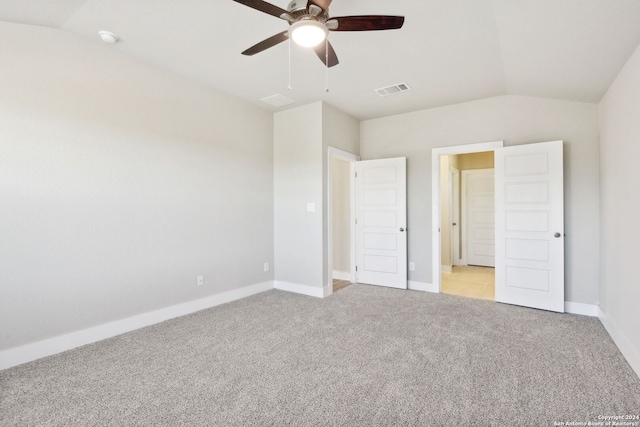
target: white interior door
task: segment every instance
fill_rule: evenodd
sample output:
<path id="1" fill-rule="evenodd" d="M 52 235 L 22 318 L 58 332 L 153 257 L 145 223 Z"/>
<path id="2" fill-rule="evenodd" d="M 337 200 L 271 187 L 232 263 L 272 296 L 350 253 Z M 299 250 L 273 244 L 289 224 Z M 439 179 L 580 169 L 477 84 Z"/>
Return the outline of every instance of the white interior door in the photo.
<path id="1" fill-rule="evenodd" d="M 406 157 L 356 162 L 356 274 L 358 282 L 375 285 L 407 289 L 407 241 L 406 218 Z"/>
<path id="2" fill-rule="evenodd" d="M 562 141 L 542 143 L 500 148 L 495 151 L 496 211 L 496 284 L 495 289 L 496 301 L 559 312 L 564 312 L 563 164 Z"/>
<path id="3" fill-rule="evenodd" d="M 462 224 L 466 229 L 466 264 L 471 265 L 491 267 L 495 267 L 495 186 L 493 169 L 480 169 L 463 171 L 464 184 L 463 194 L 465 205 L 465 219 Z"/>

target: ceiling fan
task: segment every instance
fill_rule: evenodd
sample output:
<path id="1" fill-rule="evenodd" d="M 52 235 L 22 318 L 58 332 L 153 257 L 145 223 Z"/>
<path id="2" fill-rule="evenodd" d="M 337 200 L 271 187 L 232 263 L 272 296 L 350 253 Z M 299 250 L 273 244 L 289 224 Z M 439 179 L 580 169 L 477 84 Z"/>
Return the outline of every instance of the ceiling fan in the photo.
<path id="1" fill-rule="evenodd" d="M 246 50 L 241 54 L 250 56 L 263 51 L 291 38 L 301 46 L 312 47 L 323 63 L 328 67 L 333 67 L 339 63 L 336 53 L 327 39 L 328 31 L 366 31 L 400 29 L 405 21 L 403 16 L 370 15 L 337 17 L 329 17 L 329 6 L 333 0 L 308 0 L 305 5 L 304 0 L 294 0 L 290 2 L 286 10 L 261 0 L 233 0 L 249 7 L 287 21 L 291 25 L 289 29 L 264 40 Z"/>

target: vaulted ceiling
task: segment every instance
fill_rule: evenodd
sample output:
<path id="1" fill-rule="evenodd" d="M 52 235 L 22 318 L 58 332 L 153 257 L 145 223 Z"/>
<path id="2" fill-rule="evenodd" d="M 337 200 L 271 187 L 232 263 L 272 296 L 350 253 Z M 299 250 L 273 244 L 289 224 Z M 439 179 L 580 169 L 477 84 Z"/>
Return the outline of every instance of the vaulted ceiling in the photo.
<path id="1" fill-rule="evenodd" d="M 332 16 L 372 14 L 401 15 L 407 17 L 401 30 L 370 32 L 331 32 L 330 38 L 341 63 L 327 71 L 313 51 L 291 45 L 291 87 L 289 91 L 289 44 L 285 42 L 252 57 L 240 55 L 243 50 L 268 37 L 288 29 L 287 22 L 230 0 L 1 0 L 0 21 L 57 28 L 99 44 L 98 30 L 108 30 L 117 34 L 121 40 L 111 48 L 270 110 L 278 110 L 259 100 L 274 94 L 281 94 L 295 101 L 295 105 L 322 100 L 359 119 L 367 119 L 507 94 L 526 95 L 595 103 L 599 101 L 621 68 L 640 42 L 640 0 L 334 0 L 329 10 Z M 374 89 L 405 82 L 412 90 L 380 98 Z M 273 4 L 285 9 L 289 0 L 272 0 Z"/>

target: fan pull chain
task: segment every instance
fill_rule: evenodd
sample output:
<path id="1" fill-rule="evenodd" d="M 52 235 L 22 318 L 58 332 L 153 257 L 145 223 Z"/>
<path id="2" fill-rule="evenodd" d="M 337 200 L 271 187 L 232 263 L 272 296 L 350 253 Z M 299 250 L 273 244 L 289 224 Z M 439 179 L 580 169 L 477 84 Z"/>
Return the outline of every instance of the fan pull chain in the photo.
<path id="1" fill-rule="evenodd" d="M 329 61 L 328 40 L 329 39 L 325 38 L 325 60 L 326 70 L 325 93 L 329 93 Z"/>
<path id="2" fill-rule="evenodd" d="M 290 91 L 292 90 L 291 79 L 291 37 L 289 37 L 288 40 L 288 85 L 287 89 Z"/>

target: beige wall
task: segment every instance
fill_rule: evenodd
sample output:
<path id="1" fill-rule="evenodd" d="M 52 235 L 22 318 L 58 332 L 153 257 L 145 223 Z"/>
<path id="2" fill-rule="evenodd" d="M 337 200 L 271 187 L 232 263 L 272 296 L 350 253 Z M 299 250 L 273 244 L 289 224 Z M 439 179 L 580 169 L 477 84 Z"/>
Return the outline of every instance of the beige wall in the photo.
<path id="1" fill-rule="evenodd" d="M 323 257 L 322 212 L 323 207 L 322 132 L 322 103 L 314 103 L 274 114 L 274 234 L 275 238 L 274 258 L 274 269 L 275 279 L 279 281 L 314 287 L 322 287 L 323 275 L 322 261 Z M 315 212 L 307 212 L 307 203 L 315 203 Z"/>
<path id="2" fill-rule="evenodd" d="M 329 271 L 329 266 L 328 241 L 329 229 L 327 220 L 330 214 L 327 209 L 328 205 L 328 195 L 330 190 L 327 185 L 328 179 L 327 175 L 328 167 L 328 155 L 329 147 L 336 148 L 348 153 L 358 156 L 360 153 L 360 122 L 354 118 L 325 103 L 322 103 L 322 142 L 323 146 L 322 151 L 323 173 L 322 177 L 323 187 L 323 216 L 324 220 L 323 225 L 323 282 L 325 287 L 329 287 L 332 280 L 332 271 Z"/>
<path id="3" fill-rule="evenodd" d="M 272 115 L 260 109 L 154 67 L 133 60 L 109 46 L 89 42 L 62 31 L 0 22 L 0 351 L 273 279 L 272 273 L 263 271 L 264 262 L 273 262 L 273 210 Z M 204 275 L 204 286 L 197 287 L 197 275 Z"/>
<path id="4" fill-rule="evenodd" d="M 415 262 L 416 270 L 409 272 L 409 280 L 428 283 L 432 281 L 431 202 L 431 152 L 433 148 L 482 142 L 504 140 L 506 146 L 564 139 L 566 256 L 565 261 L 566 297 L 568 301 L 598 304 L 599 216 L 599 135 L 596 105 L 591 104 L 518 96 L 502 96 L 472 102 L 365 121 L 361 125 L 361 155 L 363 160 L 403 156 L 408 158 L 408 250 L 409 260 Z"/>
<path id="5" fill-rule="evenodd" d="M 275 281 L 315 288 L 328 288 L 332 275 L 328 270 L 328 193 L 328 146 L 358 155 L 359 124 L 356 120 L 321 102 L 316 102 L 274 114 L 274 191 Z M 307 212 L 307 203 L 315 203 L 315 212 Z"/>
<path id="6" fill-rule="evenodd" d="M 478 153 L 470 153 L 453 156 L 457 158 L 458 169 L 461 170 L 488 169 L 494 168 L 494 157 L 493 152 L 480 152 Z"/>
<path id="7" fill-rule="evenodd" d="M 601 136 L 600 155 L 601 213 L 600 307 L 604 315 L 603 322 L 636 372 L 640 377 L 640 338 L 638 312 L 640 305 L 640 288 L 638 278 L 638 244 L 640 240 L 640 228 L 637 223 L 640 210 L 640 171 L 637 166 L 640 155 L 640 46 L 631 57 L 611 86 L 599 106 Z"/>
<path id="8" fill-rule="evenodd" d="M 349 162 L 339 159 L 333 158 L 332 163 L 332 232 L 333 270 L 345 274 L 350 274 L 350 235 L 351 231 L 350 212 L 350 166 Z"/>

